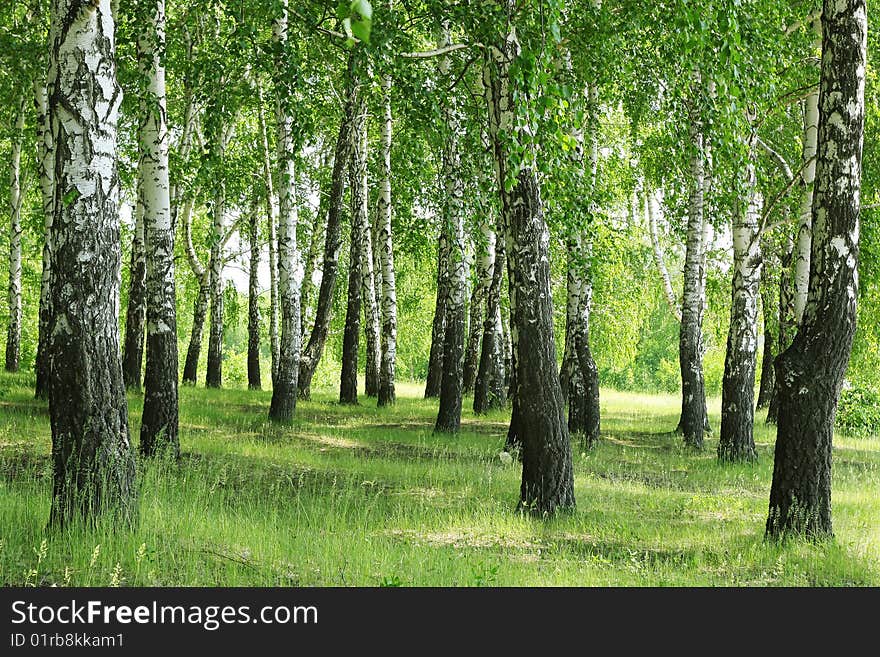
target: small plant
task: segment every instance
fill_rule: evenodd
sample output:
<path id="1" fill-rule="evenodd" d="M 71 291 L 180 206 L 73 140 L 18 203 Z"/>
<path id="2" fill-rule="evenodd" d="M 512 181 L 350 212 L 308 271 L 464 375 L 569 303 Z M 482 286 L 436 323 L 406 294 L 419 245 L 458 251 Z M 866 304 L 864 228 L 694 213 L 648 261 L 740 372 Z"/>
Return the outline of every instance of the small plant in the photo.
<path id="1" fill-rule="evenodd" d="M 404 585 L 398 575 L 394 574 L 395 575 L 385 576 L 380 580 L 379 585 L 381 587 L 400 587 Z"/>
<path id="2" fill-rule="evenodd" d="M 880 434 L 880 391 L 871 387 L 864 386 L 846 388 L 842 391 L 839 399 L 836 420 L 836 428 L 840 431 L 851 435 L 864 436 Z"/>

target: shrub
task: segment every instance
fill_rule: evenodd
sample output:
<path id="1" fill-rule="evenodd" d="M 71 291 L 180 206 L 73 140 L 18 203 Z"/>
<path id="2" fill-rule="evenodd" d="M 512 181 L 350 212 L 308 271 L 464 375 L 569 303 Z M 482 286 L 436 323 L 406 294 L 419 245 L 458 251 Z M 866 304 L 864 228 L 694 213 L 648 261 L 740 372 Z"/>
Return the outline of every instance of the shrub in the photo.
<path id="1" fill-rule="evenodd" d="M 836 421 L 836 428 L 843 433 L 854 435 L 880 435 L 880 391 L 874 388 L 865 386 L 847 387 L 842 392 L 839 400 Z"/>

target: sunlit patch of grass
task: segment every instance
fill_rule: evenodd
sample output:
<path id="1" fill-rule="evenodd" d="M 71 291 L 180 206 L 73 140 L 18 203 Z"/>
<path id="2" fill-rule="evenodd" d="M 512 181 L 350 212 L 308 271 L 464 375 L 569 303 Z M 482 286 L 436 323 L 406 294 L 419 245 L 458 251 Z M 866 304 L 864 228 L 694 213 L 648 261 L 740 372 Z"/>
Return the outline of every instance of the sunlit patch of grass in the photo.
<path id="1" fill-rule="evenodd" d="M 181 462 L 138 462 L 141 518 L 136 530 L 124 533 L 105 526 L 59 534 L 45 532 L 51 486 L 50 432 L 45 403 L 33 400 L 32 377 L 0 375 L 0 583 L 35 585 L 458 585 L 880 585 L 880 438 L 836 438 L 834 458 L 834 541 L 817 545 L 794 540 L 780 544 L 763 541 L 775 431 L 759 417 L 756 427 L 759 461 L 751 465 L 724 465 L 714 458 L 718 435 L 710 435 L 701 454 L 685 447 L 673 433 L 680 405 L 678 397 L 602 391 L 603 441 L 586 453 L 573 443 L 577 512 L 544 522 L 516 514 L 520 466 L 499 459 L 509 418 L 505 411 L 475 418 L 467 401 L 459 435 L 434 435 L 437 400 L 424 400 L 422 384 L 400 384 L 396 406 L 378 410 L 368 397 L 353 407 L 338 405 L 335 390 L 314 390 L 312 401 L 298 402 L 295 420 L 280 426 L 266 421 L 271 392 L 181 387 Z M 142 397 L 129 395 L 132 435 L 136 441 Z M 710 400 L 711 422 L 718 431 L 718 400 Z"/>

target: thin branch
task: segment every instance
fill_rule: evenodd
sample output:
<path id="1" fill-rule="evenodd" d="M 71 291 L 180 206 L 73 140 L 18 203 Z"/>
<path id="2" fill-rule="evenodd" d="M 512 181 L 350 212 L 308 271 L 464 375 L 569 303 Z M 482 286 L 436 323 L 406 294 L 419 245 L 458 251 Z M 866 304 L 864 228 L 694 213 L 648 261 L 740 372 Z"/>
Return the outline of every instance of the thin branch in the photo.
<path id="1" fill-rule="evenodd" d="M 757 136 L 757 142 L 765 151 L 777 164 L 782 171 L 787 181 L 791 182 L 793 175 L 790 167 L 784 157 L 770 146 L 759 136 Z"/>
<path id="2" fill-rule="evenodd" d="M 767 220 L 769 216 L 775 208 L 779 201 L 788 193 L 798 180 L 801 180 L 801 174 L 816 158 L 815 154 L 811 159 L 806 160 L 797 172 L 788 182 L 785 186 L 774 198 L 766 208 L 759 225 L 759 234 L 764 231 L 767 225 Z"/>

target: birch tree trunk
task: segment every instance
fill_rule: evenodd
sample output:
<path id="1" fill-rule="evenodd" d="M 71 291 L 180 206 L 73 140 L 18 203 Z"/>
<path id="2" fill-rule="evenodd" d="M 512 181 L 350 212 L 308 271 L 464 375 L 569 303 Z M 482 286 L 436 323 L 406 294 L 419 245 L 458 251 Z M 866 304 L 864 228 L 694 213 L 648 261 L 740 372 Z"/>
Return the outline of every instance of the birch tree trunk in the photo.
<path id="1" fill-rule="evenodd" d="M 146 261 L 146 361 L 144 383 L 145 392 L 140 437 L 140 450 L 148 456 L 161 452 L 179 458 L 178 423 L 178 362 L 174 252 L 174 230 L 171 214 L 169 171 L 169 152 L 164 65 L 162 61 L 165 48 L 165 0 L 153 0 L 140 18 L 145 22 L 137 40 L 139 65 L 147 83 L 141 103 L 139 180 L 140 202 L 143 213 Z"/>
<path id="2" fill-rule="evenodd" d="M 488 225 L 482 224 L 481 229 L 483 236 L 483 243 L 479 245 L 479 254 L 476 260 L 476 279 L 470 301 L 468 328 L 468 335 L 466 343 L 463 370 L 462 387 L 464 393 L 473 391 L 479 362 L 480 348 L 480 340 L 484 327 L 484 317 L 488 292 L 491 282 L 495 253 L 495 233 Z"/>
<path id="3" fill-rule="evenodd" d="M 582 173 L 582 195 L 585 202 L 584 214 L 588 219 L 587 226 L 570 240 L 569 265 L 569 284 L 573 285 L 574 315 L 568 327 L 571 333 L 570 346 L 574 355 L 568 393 L 569 412 L 568 423 L 569 433 L 580 435 L 584 448 L 590 448 L 598 441 L 600 430 L 600 414 L 598 369 L 593 358 L 589 343 L 592 296 L 591 266 L 592 246 L 590 233 L 596 212 L 594 200 L 598 167 L 598 88 L 593 84 L 587 88 L 587 125 L 584 131 L 586 138 L 585 150 L 588 157 L 585 177 Z"/>
<path id="4" fill-rule="evenodd" d="M 792 262 L 794 255 L 794 239 L 789 235 L 786 241 L 781 263 L 781 272 L 779 286 L 779 303 L 777 321 L 778 332 L 777 339 L 777 359 L 790 345 L 790 336 L 796 329 L 794 318 L 794 302 L 795 292 L 791 276 Z M 779 402 L 779 390 L 781 383 L 775 375 L 775 358 L 774 361 L 774 377 L 775 383 L 769 404 L 766 420 L 767 424 L 775 424 L 778 418 Z"/>
<path id="5" fill-rule="evenodd" d="M 326 181 L 322 181 L 318 191 L 320 199 L 318 208 L 312 223 L 309 239 L 309 247 L 304 259 L 304 270 L 300 301 L 301 305 L 301 345 L 305 344 L 313 327 L 314 318 L 312 299 L 315 288 L 314 277 L 317 270 L 321 253 L 321 248 L 325 241 L 325 230 L 329 192 Z M 332 162 L 328 162 L 329 157 L 323 156 L 321 178 L 325 177 L 323 171 L 328 166 L 332 168 Z"/>
<path id="6" fill-rule="evenodd" d="M 38 342 L 35 366 L 35 397 L 40 399 L 48 397 L 49 360 L 47 356 L 48 340 L 48 332 L 51 320 L 51 305 L 50 284 L 52 264 L 52 230 L 54 210 L 54 191 L 55 165 L 54 138 L 49 121 L 48 95 L 45 81 L 35 82 L 35 104 L 37 116 L 37 153 L 44 228 L 44 242 L 42 254 L 42 265 L 38 327 Z"/>
<path id="7" fill-rule="evenodd" d="M 464 325 L 465 315 L 464 299 L 466 283 L 464 221 L 464 188 L 462 184 L 459 139 L 461 131 L 461 117 L 454 98 L 448 97 L 441 100 L 445 132 L 444 136 L 445 146 L 442 159 L 442 175 L 444 183 L 443 215 L 441 219 L 445 228 L 449 250 L 445 308 L 446 316 L 444 334 L 441 383 L 438 415 L 435 424 L 435 432 L 456 433 L 460 428 L 462 401 L 462 376 L 465 329 Z M 441 79 L 446 79 L 451 64 L 449 58 L 442 58 L 440 66 Z M 450 43 L 448 26 L 444 26 L 443 35 L 438 47 L 443 48 Z"/>
<path id="8" fill-rule="evenodd" d="M 346 315 L 343 337 L 343 348 L 340 379 L 340 404 L 358 404 L 358 385 L 357 381 L 360 317 L 362 303 L 363 279 L 362 269 L 364 261 L 362 232 L 369 229 L 366 200 L 361 194 L 365 167 L 362 137 L 364 114 L 365 110 L 360 72 L 359 54 L 352 54 L 349 64 L 350 80 L 351 125 L 349 132 L 349 155 L 348 164 L 351 212 L 349 266 Z"/>
<path id="9" fill-rule="evenodd" d="M 753 434 L 754 416 L 754 391 L 757 350 L 757 306 L 762 264 L 760 244 L 760 204 L 757 194 L 754 155 L 752 151 L 746 169 L 744 191 L 732 228 L 734 259 L 732 271 L 732 296 L 722 392 L 721 429 L 718 447 L 718 458 L 723 461 L 738 462 L 755 460 L 756 454 Z"/>
<path id="10" fill-rule="evenodd" d="M 120 273 L 119 181 L 117 169 L 117 120 L 122 95 L 116 79 L 114 24 L 108 0 L 86 4 L 69 0 L 53 0 L 51 8 L 48 96 L 56 180 L 53 223 L 50 234 L 53 266 L 49 289 L 52 311 L 48 333 L 49 383 L 49 407 L 52 430 L 53 485 L 50 524 L 59 528 L 82 522 L 93 525 L 99 516 L 108 516 L 127 525 L 137 518 L 135 463 L 129 437 L 127 401 L 122 376 L 118 328 Z"/>
<path id="11" fill-rule="evenodd" d="M 506 247 L 509 260 L 512 317 L 511 326 L 516 379 L 514 417 L 510 422 L 522 446 L 523 468 L 519 507 L 531 513 L 547 516 L 575 506 L 571 450 L 557 370 L 553 329 L 549 265 L 549 231 L 544 217 L 534 160 L 534 152 L 530 150 L 517 169 L 513 169 L 510 155 L 500 133 L 514 129 L 514 111 L 510 67 L 519 54 L 519 45 L 513 31 L 503 34 L 502 46 L 493 48 L 494 72 L 484 84 L 488 97 L 489 121 L 501 205 Z M 513 179 L 513 188 L 506 187 L 509 178 Z M 508 3 L 508 13 L 513 14 L 512 3 Z M 529 102 L 527 96 L 519 102 Z"/>
<path id="12" fill-rule="evenodd" d="M 351 125 L 356 98 L 352 97 L 356 90 L 353 81 L 353 53 L 349 56 L 348 79 L 348 93 L 336 143 L 333 164 L 327 222 L 325 237 L 321 284 L 319 291 L 314 325 L 301 358 L 298 382 L 299 397 L 309 399 L 311 381 L 324 349 L 332 315 L 333 301 L 339 266 L 339 252 L 342 244 L 341 219 L 345 182 L 345 175 L 349 164 L 351 149 Z"/>
<path id="13" fill-rule="evenodd" d="M 795 321 L 799 325 L 802 319 L 807 300 L 810 275 L 810 263 L 812 239 L 812 210 L 814 194 L 814 183 L 816 176 L 816 164 L 819 112 L 819 89 L 808 95 L 804 102 L 804 122 L 802 162 L 806 164 L 801 173 L 802 185 L 797 236 L 797 254 L 795 262 L 795 295 L 794 299 Z M 812 27 L 817 37 L 814 47 L 820 49 L 822 44 L 822 32 L 821 19 L 817 18 L 813 21 Z"/>
<path id="14" fill-rule="evenodd" d="M 682 315 L 678 300 L 674 291 L 671 281 L 664 259 L 662 247 L 660 243 L 658 230 L 656 221 L 655 200 L 649 191 L 646 188 L 644 199 L 646 213 L 647 215 L 655 264 L 660 275 L 663 286 L 666 299 L 670 309 L 678 322 L 680 323 L 682 319 Z"/>
<path id="15" fill-rule="evenodd" d="M 269 326 L 271 359 L 271 374 L 273 382 L 277 374 L 279 359 L 278 305 L 279 306 L 277 236 L 278 217 L 275 202 L 275 195 L 273 181 L 273 172 L 263 105 L 263 94 L 262 87 L 258 84 L 259 122 L 263 157 L 263 175 L 266 187 L 266 195 L 265 199 L 268 228 L 268 245 L 270 284 L 270 317 Z"/>
<path id="16" fill-rule="evenodd" d="M 199 283 L 198 293 L 194 302 L 192 327 L 182 378 L 184 384 L 195 385 L 197 381 L 197 372 L 200 355 L 204 325 L 208 309 L 210 290 L 210 279 L 209 272 L 200 261 L 195 251 L 192 239 L 192 221 L 193 199 L 189 198 L 185 201 L 182 211 L 185 234 L 187 258 L 194 275 Z"/>
<path id="17" fill-rule="evenodd" d="M 761 300 L 763 321 L 763 332 L 764 336 L 760 386 L 756 405 L 757 409 L 767 408 L 772 396 L 775 380 L 773 361 L 775 357 L 773 348 L 775 327 L 772 318 L 772 313 L 776 308 L 771 291 L 771 284 L 765 281 L 766 275 L 762 280 Z M 765 265 L 764 272 L 770 268 Z"/>
<path id="18" fill-rule="evenodd" d="M 21 186 L 21 153 L 24 135 L 26 101 L 23 93 L 18 99 L 12 138 L 12 149 L 10 167 L 10 219 L 8 272 L 8 310 L 9 314 L 5 356 L 5 369 L 9 372 L 17 372 L 19 368 L 22 312 L 21 279 L 22 272 L 21 237 L 21 210 L 23 197 Z"/>
<path id="19" fill-rule="evenodd" d="M 249 219 L 248 233 L 249 241 L 249 276 L 248 299 L 248 354 L 247 359 L 248 381 L 248 389 L 261 390 L 260 346 L 259 282 L 258 278 L 260 251 L 258 223 L 257 224 L 258 214 L 255 207 Z"/>
<path id="20" fill-rule="evenodd" d="M 691 145 L 691 184 L 684 275 L 684 285 L 679 340 L 680 369 L 682 381 L 682 409 L 678 430 L 682 433 L 686 444 L 702 450 L 704 432 L 707 420 L 705 416 L 705 394 L 702 363 L 702 324 L 705 294 L 703 284 L 704 252 L 704 201 L 705 167 L 704 139 L 702 121 L 696 99 L 693 99 L 689 117 Z M 698 91 L 700 76 L 698 72 L 695 76 L 694 91 Z"/>
<path id="21" fill-rule="evenodd" d="M 214 196 L 211 209 L 212 226 L 210 259 L 208 265 L 208 280 L 210 309 L 209 322 L 209 337 L 205 385 L 210 388 L 220 388 L 222 383 L 223 336 L 224 320 L 224 289 L 222 276 L 224 257 L 224 242 L 226 203 L 226 186 L 221 171 L 229 134 L 227 127 L 222 125 L 223 117 L 219 115 L 219 108 L 208 109 L 209 120 L 208 124 L 209 158 L 212 168 L 216 170 Z"/>
<path id="22" fill-rule="evenodd" d="M 393 125 L 391 101 L 392 80 L 390 75 L 385 75 L 382 82 L 383 102 L 383 118 L 381 139 L 382 149 L 381 167 L 382 175 L 380 193 L 378 201 L 378 222 L 379 226 L 377 244 L 381 274 L 381 357 L 377 404 L 381 406 L 394 405 L 396 397 L 395 386 L 397 330 L 397 304 L 392 225 L 391 166 L 392 131 Z"/>
<path id="23" fill-rule="evenodd" d="M 831 498 L 832 437 L 838 400 L 848 364 L 856 322 L 858 287 L 859 222 L 865 104 L 864 100 L 867 34 L 866 0 L 824 0 L 822 16 L 823 38 L 816 171 L 812 218 L 813 235 L 808 300 L 794 342 L 776 361 L 776 373 L 780 384 L 778 428 L 766 534 L 770 536 L 797 534 L 818 538 L 832 535 Z"/>
<path id="24" fill-rule="evenodd" d="M 294 140 L 293 81 L 297 78 L 285 54 L 288 48 L 288 0 L 282 0 L 280 17 L 276 19 L 273 27 L 274 37 L 281 54 L 275 64 L 277 106 L 279 185 L 278 279 L 281 326 L 278 367 L 273 383 L 273 391 L 269 414 L 271 421 L 287 421 L 292 417 L 296 407 L 301 339 L 300 297 L 303 273 L 301 259 L 297 244 L 297 225 L 298 219 L 295 170 L 296 145 Z"/>
<path id="25" fill-rule="evenodd" d="M 352 169 L 351 190 L 353 201 L 352 220 L 358 228 L 359 250 L 360 254 L 361 294 L 364 316 L 365 350 L 365 394 L 369 397 L 378 397 L 380 359 L 380 322 L 378 301 L 376 295 L 376 281 L 374 263 L 372 228 L 369 216 L 367 170 L 367 152 L 366 99 L 362 97 L 353 125 L 353 138 L 354 148 L 351 160 Z"/>
<path id="26" fill-rule="evenodd" d="M 141 200 L 140 179 L 138 185 L 138 196 L 135 206 L 135 223 L 131 246 L 129 291 L 123 352 L 123 379 L 127 389 L 141 390 L 141 371 L 143 360 L 144 338 L 146 318 L 146 263 L 144 241 L 144 208 Z"/>
<path id="27" fill-rule="evenodd" d="M 476 414 L 482 414 L 492 409 L 500 409 L 506 407 L 507 395 L 505 384 L 505 352 L 501 306 L 501 291 L 506 260 L 502 240 L 497 239 L 493 230 L 490 237 L 486 236 L 491 255 L 491 276 L 489 288 L 487 292 L 486 308 L 478 372 L 475 380 L 473 409 Z"/>
<path id="28" fill-rule="evenodd" d="M 447 315 L 446 305 L 448 298 L 448 277 L 450 254 L 449 242 L 445 225 L 441 226 L 438 242 L 438 258 L 437 291 L 433 321 L 425 393 L 424 398 L 435 398 L 440 396 L 443 366 L 444 338 Z"/>

